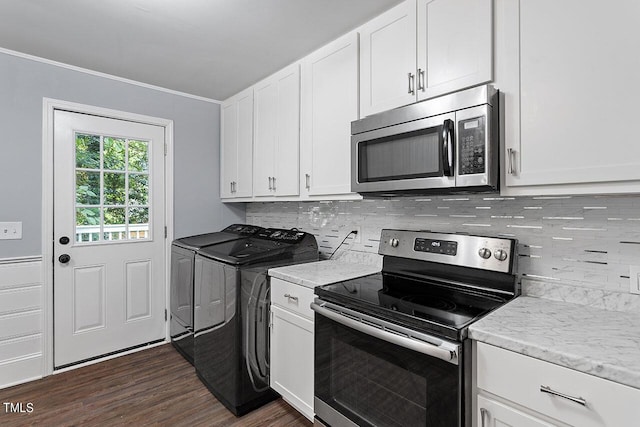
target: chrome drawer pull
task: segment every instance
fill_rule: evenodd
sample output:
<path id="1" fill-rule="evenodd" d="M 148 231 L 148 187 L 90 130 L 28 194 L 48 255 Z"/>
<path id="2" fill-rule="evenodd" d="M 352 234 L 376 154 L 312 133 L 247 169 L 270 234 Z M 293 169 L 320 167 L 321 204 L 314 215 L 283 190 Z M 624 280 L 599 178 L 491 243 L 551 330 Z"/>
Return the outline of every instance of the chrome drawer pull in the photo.
<path id="1" fill-rule="evenodd" d="M 587 404 L 586 400 L 580 397 L 575 397 L 565 394 L 556 391 L 547 386 L 541 385 L 540 387 L 540 391 L 544 393 L 546 393 L 566 399 L 586 407 L 588 405 Z"/>
<path id="2" fill-rule="evenodd" d="M 284 297 L 289 298 L 287 299 L 293 300 L 297 302 L 298 301 L 298 297 L 291 295 L 287 293 L 288 294 L 284 294 Z"/>

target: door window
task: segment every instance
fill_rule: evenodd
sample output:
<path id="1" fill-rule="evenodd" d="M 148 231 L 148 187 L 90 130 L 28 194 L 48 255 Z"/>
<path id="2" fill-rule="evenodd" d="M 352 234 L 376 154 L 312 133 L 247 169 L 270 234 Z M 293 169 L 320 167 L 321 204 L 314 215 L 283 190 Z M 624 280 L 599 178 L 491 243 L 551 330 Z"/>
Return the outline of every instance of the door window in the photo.
<path id="1" fill-rule="evenodd" d="M 75 240 L 79 243 L 92 242 L 106 242 L 134 240 L 150 240 L 151 234 L 149 219 L 150 212 L 149 141 L 128 139 L 102 135 L 75 133 Z"/>

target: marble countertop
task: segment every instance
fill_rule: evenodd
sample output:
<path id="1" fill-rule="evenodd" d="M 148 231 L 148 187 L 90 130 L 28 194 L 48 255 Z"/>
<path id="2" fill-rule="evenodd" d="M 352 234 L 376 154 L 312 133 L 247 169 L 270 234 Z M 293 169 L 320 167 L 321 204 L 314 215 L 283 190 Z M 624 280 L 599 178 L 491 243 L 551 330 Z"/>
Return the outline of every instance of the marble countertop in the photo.
<path id="1" fill-rule="evenodd" d="M 269 269 L 268 274 L 273 277 L 311 288 L 318 286 L 342 281 L 364 276 L 379 272 L 381 268 L 372 265 L 359 264 L 328 260 L 309 263 L 299 264 L 283 267 Z"/>
<path id="2" fill-rule="evenodd" d="M 640 314 L 636 313 L 609 311 L 576 304 L 532 297 L 521 296 L 470 326 L 469 336 L 473 339 L 579 371 L 640 389 Z"/>

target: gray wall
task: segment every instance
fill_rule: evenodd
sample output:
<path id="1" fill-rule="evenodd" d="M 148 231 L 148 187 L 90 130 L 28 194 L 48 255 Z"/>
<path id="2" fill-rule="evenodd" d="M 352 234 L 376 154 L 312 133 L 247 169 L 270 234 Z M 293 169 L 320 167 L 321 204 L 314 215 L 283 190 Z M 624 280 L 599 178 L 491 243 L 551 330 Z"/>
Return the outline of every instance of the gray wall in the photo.
<path id="1" fill-rule="evenodd" d="M 23 221 L 23 238 L 19 240 L 0 240 L 0 258 L 41 255 L 42 205 L 42 121 L 43 97 L 51 98 L 174 120 L 174 232 L 177 237 L 217 230 L 231 223 L 245 221 L 244 205 L 223 205 L 219 197 L 219 171 L 220 105 L 214 103 L 143 87 L 0 52 L 0 221 Z"/>

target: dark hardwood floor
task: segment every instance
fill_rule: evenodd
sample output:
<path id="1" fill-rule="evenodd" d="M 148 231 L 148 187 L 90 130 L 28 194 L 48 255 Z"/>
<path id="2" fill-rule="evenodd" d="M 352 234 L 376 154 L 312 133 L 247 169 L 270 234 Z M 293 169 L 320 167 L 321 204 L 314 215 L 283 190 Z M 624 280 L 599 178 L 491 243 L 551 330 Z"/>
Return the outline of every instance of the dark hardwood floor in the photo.
<path id="1" fill-rule="evenodd" d="M 32 425 L 47 426 L 141 426 L 145 425 L 166 426 L 312 426 L 310 422 L 281 399 L 272 402 L 242 417 L 236 417 L 217 401 L 199 380 L 192 367 L 170 344 L 160 346 L 24 384 L 0 390 L 0 427 Z M 6 403 L 13 404 L 13 411 L 18 410 L 17 403 L 22 403 L 23 413 L 14 413 Z M 32 404 L 33 411 L 29 412 L 28 402 Z"/>

